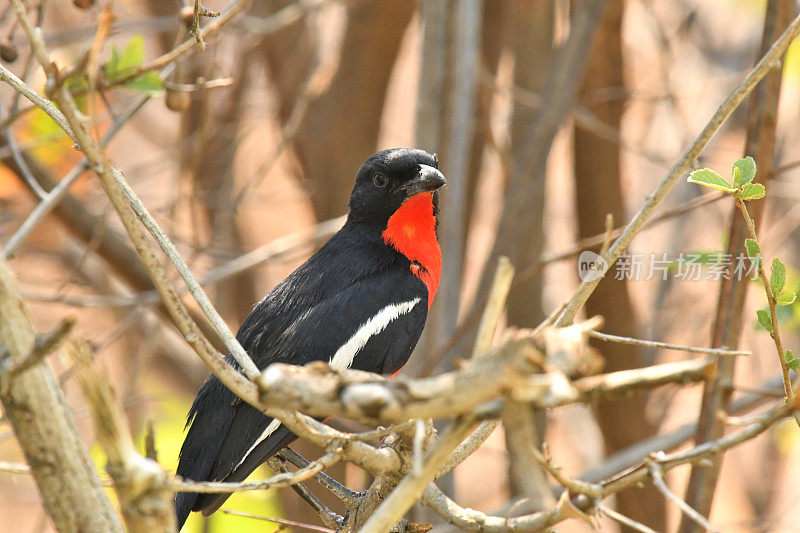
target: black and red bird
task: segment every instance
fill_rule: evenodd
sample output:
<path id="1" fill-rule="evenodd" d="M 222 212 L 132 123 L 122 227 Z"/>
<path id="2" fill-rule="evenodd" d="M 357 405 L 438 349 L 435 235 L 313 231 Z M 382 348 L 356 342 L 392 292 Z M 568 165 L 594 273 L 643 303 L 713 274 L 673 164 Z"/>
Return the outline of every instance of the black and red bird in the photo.
<path id="1" fill-rule="evenodd" d="M 338 369 L 351 368 L 383 374 L 394 374 L 406 363 L 420 336 L 440 281 L 441 254 L 437 236 L 438 189 L 446 183 L 435 156 L 419 149 L 391 149 L 373 154 L 359 169 L 349 203 L 350 211 L 345 225 L 322 248 L 257 303 L 238 331 L 237 338 L 260 370 L 274 362 L 302 365 L 322 359 Z M 188 414 L 188 433 L 181 449 L 177 474 L 186 479 L 200 481 L 242 481 L 256 468 L 296 438 L 287 428 L 236 397 L 213 375 L 203 385 Z M 176 494 L 175 507 L 180 528 L 191 511 L 202 511 L 205 516 L 217 510 L 231 494 L 202 494 L 184 492 Z"/>

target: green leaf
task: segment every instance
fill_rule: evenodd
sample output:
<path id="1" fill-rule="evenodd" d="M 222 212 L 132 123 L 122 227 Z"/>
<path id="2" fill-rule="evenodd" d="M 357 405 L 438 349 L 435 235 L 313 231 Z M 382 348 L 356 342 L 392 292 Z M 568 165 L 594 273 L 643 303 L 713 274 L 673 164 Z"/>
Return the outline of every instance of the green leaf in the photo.
<path id="1" fill-rule="evenodd" d="M 764 197 L 766 193 L 764 185 L 756 183 L 748 183 L 743 186 L 740 190 L 735 193 L 736 197 L 742 200 L 754 200 L 759 199 Z"/>
<path id="2" fill-rule="evenodd" d="M 143 64 L 144 56 L 144 41 L 141 35 L 135 35 L 130 40 L 121 55 L 116 46 L 112 46 L 111 58 L 106 65 L 105 70 L 105 74 L 107 79 L 112 82 L 122 78 L 132 72 Z"/>
<path id="3" fill-rule="evenodd" d="M 763 309 L 759 309 L 757 312 L 758 322 L 760 326 L 766 330 L 771 333 L 773 332 L 773 328 L 771 319 L 769 313 Z"/>
<path id="4" fill-rule="evenodd" d="M 773 295 L 776 295 L 784 288 L 786 280 L 786 269 L 782 262 L 777 257 L 773 259 L 772 266 L 772 270 L 770 278 L 770 285 Z"/>
<path id="5" fill-rule="evenodd" d="M 756 240 L 748 237 L 745 241 L 745 245 L 747 253 L 750 258 L 756 258 L 760 253 L 760 246 Z"/>
<path id="6" fill-rule="evenodd" d="M 794 303 L 796 299 L 796 294 L 792 291 L 785 291 L 776 296 L 776 304 L 783 306 L 790 305 Z"/>
<path id="7" fill-rule="evenodd" d="M 785 360 L 788 367 L 796 372 L 800 371 L 800 358 L 795 358 L 792 351 L 787 349 L 785 352 Z"/>
<path id="8" fill-rule="evenodd" d="M 164 91 L 164 83 L 160 75 L 154 71 L 149 71 L 123 84 L 124 87 L 148 94 L 152 96 L 160 94 Z"/>
<path id="9" fill-rule="evenodd" d="M 120 59 L 119 66 L 120 70 L 133 69 L 141 66 L 144 59 L 144 41 L 142 35 L 134 35 L 129 41 Z"/>
<path id="10" fill-rule="evenodd" d="M 756 164 L 754 160 L 751 156 L 745 156 L 747 157 L 737 160 L 734 164 L 732 170 L 734 177 L 734 185 L 738 188 L 752 182 L 756 174 Z M 739 180 L 737 181 L 737 171 Z"/>
<path id="11" fill-rule="evenodd" d="M 687 180 L 690 183 L 695 183 L 712 188 L 729 192 L 734 192 L 736 189 L 726 180 L 716 172 L 708 168 L 697 170 L 691 172 Z"/>

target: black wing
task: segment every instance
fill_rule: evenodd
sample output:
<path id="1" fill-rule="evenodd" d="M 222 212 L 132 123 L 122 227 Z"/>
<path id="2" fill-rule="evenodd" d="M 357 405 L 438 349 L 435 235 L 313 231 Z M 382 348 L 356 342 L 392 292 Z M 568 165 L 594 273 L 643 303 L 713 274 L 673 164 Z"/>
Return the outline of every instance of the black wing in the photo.
<path id="1" fill-rule="evenodd" d="M 399 266 L 364 279 L 308 308 L 281 331 L 261 331 L 259 323 L 271 325 L 275 322 L 263 312 L 265 307 L 277 311 L 273 294 L 258 305 L 242 326 L 238 337 L 261 369 L 276 360 L 302 365 L 315 360 L 330 361 L 338 352 L 340 361 L 347 361 L 349 353 L 354 353 L 349 367 L 380 373 L 393 373 L 406 363 L 421 334 L 427 314 L 427 292 L 423 283 L 407 270 Z M 242 402 L 213 375 L 203 385 L 189 413 L 190 428 L 181 451 L 177 474 L 186 479 L 241 481 L 272 455 L 296 437 L 281 426 L 260 443 L 255 445 L 272 420 L 248 404 Z M 214 512 L 230 494 L 177 493 L 176 510 L 181 526 L 192 509 L 207 514 Z M 254 320 L 259 314 L 263 320 Z"/>

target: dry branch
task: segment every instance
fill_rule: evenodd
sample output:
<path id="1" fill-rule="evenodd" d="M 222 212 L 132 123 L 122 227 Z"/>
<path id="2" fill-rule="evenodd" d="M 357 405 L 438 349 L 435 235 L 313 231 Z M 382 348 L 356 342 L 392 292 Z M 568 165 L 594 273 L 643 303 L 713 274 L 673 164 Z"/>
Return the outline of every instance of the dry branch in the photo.
<path id="1" fill-rule="evenodd" d="M 96 437 L 108 459 L 107 470 L 114 481 L 115 489 L 120 501 L 121 512 L 130 533 L 173 533 L 176 527 L 172 502 L 173 492 L 169 474 L 154 461 L 139 454 L 134 445 L 124 416 L 108 383 L 108 378 L 97 369 L 88 342 L 80 338 L 71 344 L 68 351 L 78 366 L 77 376 L 91 412 L 96 431 Z"/>
<path id="2" fill-rule="evenodd" d="M 39 364 L 10 379 L 0 371 L 0 400 L 34 476 L 46 510 L 60 532 L 96 531 L 122 532 L 122 526 L 102 488 L 87 451 L 80 439 L 71 411 L 49 367 L 45 364 Z M 0 322 L 0 344 L 9 355 L 12 368 L 35 350 L 35 336 L 27 307 L 20 296 L 16 280 L 6 261 L 0 256 L 0 308 L 2 315 Z"/>

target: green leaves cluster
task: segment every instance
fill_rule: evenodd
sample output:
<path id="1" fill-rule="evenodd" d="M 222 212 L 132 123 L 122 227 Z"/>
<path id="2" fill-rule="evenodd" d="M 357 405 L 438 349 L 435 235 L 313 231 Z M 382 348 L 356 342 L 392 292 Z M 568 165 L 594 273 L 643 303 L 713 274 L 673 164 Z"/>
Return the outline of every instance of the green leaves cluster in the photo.
<path id="1" fill-rule="evenodd" d="M 141 35 L 134 35 L 121 53 L 116 46 L 112 46 L 111 56 L 104 68 L 104 73 L 108 82 L 113 83 L 124 79 L 134 73 L 144 64 L 144 41 Z M 124 87 L 152 95 L 160 94 L 164 89 L 164 82 L 158 73 L 154 71 L 149 71 L 120 84 Z"/>
<path id="2" fill-rule="evenodd" d="M 731 171 L 732 183 L 713 170 L 708 168 L 693 171 L 687 181 L 730 193 L 735 197 L 743 201 L 763 198 L 766 194 L 765 187 L 761 184 L 753 183 L 756 173 L 756 164 L 751 155 L 736 161 L 733 165 Z"/>
<path id="3" fill-rule="evenodd" d="M 762 184 L 754 183 L 756 172 L 756 163 L 752 157 L 748 156 L 735 161 L 731 169 L 731 182 L 709 168 L 693 171 L 688 178 L 688 182 L 723 191 L 731 194 L 740 201 L 739 205 L 751 231 L 751 238 L 747 238 L 744 243 L 747 254 L 758 265 L 760 277 L 765 280 L 766 276 L 760 264 L 761 247 L 756 239 L 752 221 L 745 206 L 744 201 L 759 199 L 765 196 L 765 188 Z M 777 330 L 778 324 L 773 324 L 772 315 L 779 316 L 779 309 L 774 306 L 789 306 L 796 301 L 796 293 L 791 290 L 785 290 L 786 280 L 786 268 L 779 258 L 773 258 L 769 280 L 769 289 L 764 289 L 769 298 L 770 292 L 774 301 L 770 299 L 768 308 L 757 310 L 757 320 L 760 327 L 768 331 L 776 341 L 776 346 L 780 346 Z M 784 356 L 786 365 L 796 372 L 800 371 L 800 358 L 795 357 L 791 350 L 786 350 Z"/>

